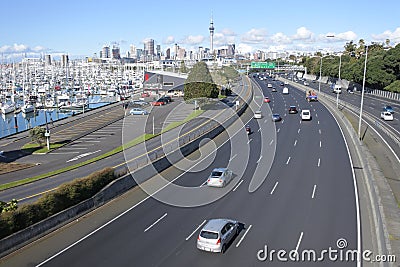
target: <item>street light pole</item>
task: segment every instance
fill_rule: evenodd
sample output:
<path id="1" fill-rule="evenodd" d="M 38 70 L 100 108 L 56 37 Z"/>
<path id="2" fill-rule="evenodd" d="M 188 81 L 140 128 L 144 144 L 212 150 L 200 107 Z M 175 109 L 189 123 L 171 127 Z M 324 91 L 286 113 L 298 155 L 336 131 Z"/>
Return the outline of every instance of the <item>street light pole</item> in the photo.
<path id="1" fill-rule="evenodd" d="M 320 61 L 320 68 L 319 83 L 319 88 L 318 86 L 319 94 L 320 94 L 321 87 L 321 83 L 322 69 L 322 56 L 321 54 Z"/>
<path id="2" fill-rule="evenodd" d="M 364 95 L 366 75 L 367 60 L 368 52 L 368 46 L 366 46 L 366 54 L 364 66 L 363 81 L 361 97 L 360 112 L 359 118 L 358 131 L 358 136 L 361 141 L 361 129 L 362 115 L 363 109 Z"/>

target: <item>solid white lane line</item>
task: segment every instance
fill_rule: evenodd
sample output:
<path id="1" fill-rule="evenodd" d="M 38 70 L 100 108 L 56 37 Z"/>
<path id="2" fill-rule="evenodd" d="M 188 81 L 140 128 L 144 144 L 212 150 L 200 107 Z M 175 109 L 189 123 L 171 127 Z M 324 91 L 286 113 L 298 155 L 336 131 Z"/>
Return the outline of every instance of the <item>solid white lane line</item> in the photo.
<path id="1" fill-rule="evenodd" d="M 297 144 L 297 140 L 295 140 L 294 145 L 295 147 Z"/>
<path id="2" fill-rule="evenodd" d="M 200 228 L 201 227 L 203 226 L 206 221 L 205 219 L 188 237 L 187 236 L 185 240 L 188 241 Z"/>
<path id="3" fill-rule="evenodd" d="M 230 158 L 229 161 L 229 162 L 233 160 L 237 155 L 236 153 L 235 155 Z"/>
<path id="4" fill-rule="evenodd" d="M 291 158 L 289 155 L 287 162 L 285 163 L 288 165 Z"/>
<path id="5" fill-rule="evenodd" d="M 167 216 L 167 213 L 166 213 L 158 219 L 152 224 L 145 229 L 144 232 L 146 232 L 159 222 L 165 217 Z"/>
<path id="6" fill-rule="evenodd" d="M 276 182 L 270 193 L 272 195 L 274 192 L 278 184 L 278 182 Z"/>
<path id="7" fill-rule="evenodd" d="M 243 180 L 243 178 L 235 187 L 232 191 L 235 192 L 238 187 L 242 184 Z"/>
<path id="8" fill-rule="evenodd" d="M 300 235 L 299 239 L 297 243 L 295 251 L 297 252 L 298 250 L 303 237 L 303 232 L 301 232 Z"/>
<path id="9" fill-rule="evenodd" d="M 261 154 L 260 157 L 257 161 L 256 163 L 258 164 L 261 160 L 263 156 Z"/>
<path id="10" fill-rule="evenodd" d="M 247 143 L 248 144 L 253 140 L 251 139 L 249 139 Z"/>
<path id="11" fill-rule="evenodd" d="M 312 193 L 312 199 L 314 199 L 316 189 L 316 185 L 314 185 Z"/>
<path id="12" fill-rule="evenodd" d="M 318 167 L 320 167 L 320 157 L 318 160 Z"/>
<path id="13" fill-rule="evenodd" d="M 269 144 L 270 145 L 272 145 L 274 141 L 275 140 L 271 140 Z"/>
<path id="14" fill-rule="evenodd" d="M 250 229 L 251 229 L 252 225 L 249 225 L 248 229 L 247 229 L 242 237 L 236 245 L 236 247 L 239 247 L 241 243 L 247 234 Z"/>

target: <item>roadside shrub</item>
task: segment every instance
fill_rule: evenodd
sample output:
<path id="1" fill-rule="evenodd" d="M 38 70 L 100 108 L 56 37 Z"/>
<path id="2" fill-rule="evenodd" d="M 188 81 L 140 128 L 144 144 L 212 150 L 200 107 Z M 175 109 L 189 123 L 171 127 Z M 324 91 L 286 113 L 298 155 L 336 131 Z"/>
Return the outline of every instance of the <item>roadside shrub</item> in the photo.
<path id="1" fill-rule="evenodd" d="M 24 205 L 15 210 L 4 212 L 0 214 L 0 239 L 34 224 L 63 210 L 75 205 L 93 196 L 97 193 L 109 183 L 115 179 L 113 168 L 105 168 L 86 177 L 77 179 L 62 185 L 54 191 L 46 194 L 33 203 Z"/>

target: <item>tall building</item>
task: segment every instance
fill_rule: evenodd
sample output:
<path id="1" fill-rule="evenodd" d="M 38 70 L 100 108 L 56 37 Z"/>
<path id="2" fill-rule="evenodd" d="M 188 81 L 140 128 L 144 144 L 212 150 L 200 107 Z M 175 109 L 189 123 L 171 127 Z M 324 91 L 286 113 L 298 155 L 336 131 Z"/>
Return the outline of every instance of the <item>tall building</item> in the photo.
<path id="1" fill-rule="evenodd" d="M 137 53 L 137 49 L 135 45 L 130 45 L 130 55 L 132 58 L 136 58 L 138 57 Z"/>
<path id="2" fill-rule="evenodd" d="M 211 16 L 210 27 L 209 25 L 210 37 L 210 48 L 212 54 L 214 52 L 213 45 L 213 40 L 214 30 L 213 19 Z"/>
<path id="3" fill-rule="evenodd" d="M 52 65 L 52 59 L 50 54 L 46 54 L 45 57 L 45 64 L 48 65 Z"/>
<path id="4" fill-rule="evenodd" d="M 62 66 L 66 67 L 67 65 L 68 67 L 69 59 L 69 58 L 67 54 L 62 54 L 61 57 L 61 62 Z"/>
<path id="5" fill-rule="evenodd" d="M 144 52 L 146 56 L 153 56 L 154 54 L 154 40 L 152 39 L 147 39 L 146 41 L 145 39 L 144 46 Z"/>
<path id="6" fill-rule="evenodd" d="M 100 57 L 103 58 L 109 58 L 111 57 L 110 52 L 110 46 L 106 45 L 104 45 L 100 53 Z"/>
<path id="7" fill-rule="evenodd" d="M 112 50 L 112 58 L 115 59 L 119 59 L 121 58 L 120 54 L 120 50 L 119 46 L 114 44 Z"/>

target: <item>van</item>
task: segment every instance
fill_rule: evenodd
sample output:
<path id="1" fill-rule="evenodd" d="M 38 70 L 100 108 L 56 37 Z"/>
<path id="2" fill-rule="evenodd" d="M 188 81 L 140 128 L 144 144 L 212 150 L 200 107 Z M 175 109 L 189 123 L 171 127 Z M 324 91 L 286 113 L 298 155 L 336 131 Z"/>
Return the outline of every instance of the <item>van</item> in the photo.
<path id="1" fill-rule="evenodd" d="M 301 119 L 304 120 L 311 120 L 311 114 L 310 110 L 305 109 L 301 111 Z"/>
<path id="2" fill-rule="evenodd" d="M 288 87 L 284 87 L 282 93 L 283 94 L 289 94 L 289 90 Z"/>

